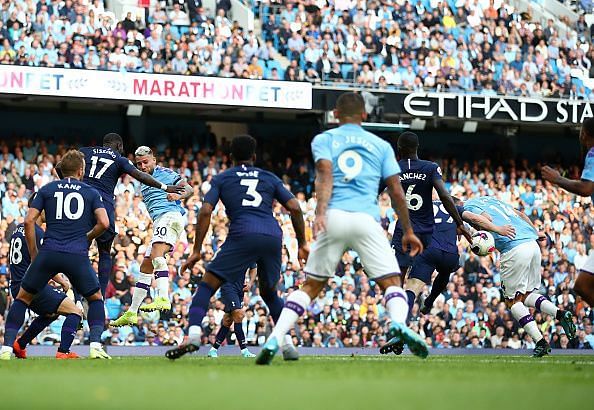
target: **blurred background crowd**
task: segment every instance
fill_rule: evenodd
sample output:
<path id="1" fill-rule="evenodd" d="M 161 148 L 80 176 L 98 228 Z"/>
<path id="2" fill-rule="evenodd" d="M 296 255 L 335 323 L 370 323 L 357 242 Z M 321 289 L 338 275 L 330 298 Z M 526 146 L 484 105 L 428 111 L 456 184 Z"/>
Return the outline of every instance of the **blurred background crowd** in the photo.
<path id="1" fill-rule="evenodd" d="M 594 346 L 593 310 L 578 299 L 573 292 L 573 283 L 589 252 L 594 252 L 594 210 L 590 198 L 579 198 L 541 182 L 538 171 L 541 164 L 530 164 L 526 161 L 493 163 L 489 160 L 461 163 L 449 158 L 433 158 L 441 165 L 448 188 L 453 195 L 466 199 L 479 195 L 495 196 L 524 211 L 535 224 L 555 239 L 551 247 L 543 246 L 542 280 L 539 292 L 564 309 L 575 312 L 578 324 L 578 338 L 570 344 L 553 318 L 539 314 L 534 315 L 537 323 L 553 347 L 589 349 Z M 106 330 L 103 335 L 105 343 L 115 345 L 169 345 L 182 343 L 191 296 L 213 256 L 226 237 L 228 220 L 221 203 L 215 210 L 210 231 L 202 249 L 203 258 L 191 272 L 178 273 L 177 269 L 189 254 L 193 244 L 195 220 L 212 178 L 230 166 L 225 139 L 217 141 L 213 133 L 206 133 L 190 149 L 186 146 L 154 147 L 159 164 L 173 169 L 188 180 L 194 189 L 194 195 L 185 202 L 187 226 L 184 234 L 168 261 L 170 267 L 172 311 L 165 313 L 143 313 L 137 326 Z M 504 305 L 500 291 L 499 255 L 495 253 L 487 257 L 476 257 L 463 239 L 459 244 L 460 267 L 453 275 L 446 291 L 438 298 L 430 315 L 420 315 L 418 302 L 409 315 L 410 326 L 425 337 L 430 346 L 441 348 L 533 348 L 534 344 L 513 319 Z M 323 294 L 310 305 L 306 315 L 292 332 L 294 344 L 301 346 L 334 347 L 352 346 L 377 347 L 386 342 L 387 316 L 379 287 L 367 278 L 356 254 L 347 250 Z M 16 139 L 0 145 L 0 335 L 3 331 L 4 315 L 8 302 L 8 260 L 10 236 L 27 211 L 28 196 L 52 179 L 51 169 L 69 145 L 55 140 Z M 143 255 L 151 236 L 152 226 L 141 197 L 138 183 L 127 176 L 121 179 L 116 189 L 117 236 L 113 246 L 114 266 L 107 292 L 106 310 L 108 319 L 117 318 L 129 305 Z M 300 201 L 306 221 L 308 241 L 312 236 L 310 228 L 316 205 L 315 194 L 312 190 L 314 175 L 311 160 L 306 155 L 297 158 L 271 157 L 265 165 L 280 176 Z M 305 276 L 297 260 L 297 243 L 288 214 L 277 204 L 274 214 L 283 230 L 283 260 L 277 292 L 284 298 L 303 283 Z M 244 296 L 246 316 L 242 325 L 250 345 L 262 344 L 272 328 L 266 307 L 254 285 Z M 224 306 L 214 298 L 204 321 L 204 343 L 213 342 L 224 312 Z M 381 222 L 388 236 L 393 229 L 396 217 L 386 193 L 380 196 Z M 61 323 L 59 319 L 34 342 L 52 344 L 59 338 Z M 87 326 L 77 334 L 77 343 L 86 343 Z M 579 166 L 566 168 L 567 175 L 579 178 Z M 91 257 L 96 265 L 97 251 L 92 247 Z M 232 334 L 226 343 L 236 343 Z M 155 295 L 155 283 L 149 294 Z"/>
<path id="2" fill-rule="evenodd" d="M 108 0 L 0 0 L 0 64 L 151 73 L 164 73 L 311 82 L 335 85 L 351 85 L 381 89 L 432 90 L 580 99 L 594 99 L 590 89 L 584 81 L 594 76 L 591 44 L 592 28 L 583 14 L 574 22 L 560 15 L 558 23 L 532 14 L 531 2 L 522 2 L 523 8 L 498 0 L 247 0 L 242 3 L 256 15 L 254 29 L 243 28 L 234 16 L 231 0 L 218 0 L 208 10 L 201 0 L 139 0 L 136 10 L 115 14 Z M 591 1 L 577 2 L 578 12 L 591 12 Z"/>

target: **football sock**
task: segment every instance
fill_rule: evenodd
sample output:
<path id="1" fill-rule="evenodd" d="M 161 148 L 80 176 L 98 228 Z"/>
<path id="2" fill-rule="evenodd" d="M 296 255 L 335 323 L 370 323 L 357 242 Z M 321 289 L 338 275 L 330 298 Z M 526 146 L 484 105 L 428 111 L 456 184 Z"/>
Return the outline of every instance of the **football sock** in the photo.
<path id="1" fill-rule="evenodd" d="M 393 323 L 406 323 L 409 310 L 408 298 L 406 292 L 401 287 L 395 286 L 389 286 L 385 291 L 384 297 L 386 308 Z"/>
<path id="2" fill-rule="evenodd" d="M 245 349 L 247 348 L 247 344 L 245 336 L 242 325 L 242 323 L 234 323 L 234 332 L 238 342 L 241 350 Z"/>
<path id="3" fill-rule="evenodd" d="M 99 251 L 98 273 L 98 277 L 103 298 L 105 299 L 105 294 L 109 281 L 110 275 L 112 268 L 112 261 L 111 254 L 108 252 Z"/>
<path id="4" fill-rule="evenodd" d="M 30 342 L 50 324 L 55 320 L 52 318 L 48 318 L 39 316 L 34 319 L 25 332 L 19 337 L 17 342 L 22 349 L 25 349 Z"/>
<path id="5" fill-rule="evenodd" d="M 408 303 L 408 307 L 409 311 L 412 311 L 414 304 L 416 300 L 416 296 L 415 293 L 410 290 L 406 290 L 406 294 L 408 299 L 407 301 Z"/>
<path id="6" fill-rule="evenodd" d="M 141 272 L 135 286 L 134 292 L 132 296 L 132 302 L 129 311 L 137 313 L 140 306 L 146 297 L 150 289 L 152 281 L 153 275 L 144 273 Z"/>
<path id="7" fill-rule="evenodd" d="M 155 273 L 157 288 L 157 293 L 158 297 L 169 299 L 169 271 L 157 271 Z"/>
<path id="8" fill-rule="evenodd" d="M 68 314 L 62 326 L 61 333 L 61 338 L 59 347 L 58 352 L 64 353 L 68 353 L 74 340 L 78 326 L 81 320 L 80 316 L 76 314 Z"/>
<path id="9" fill-rule="evenodd" d="M 531 337 L 535 343 L 539 342 L 543 337 L 536 324 L 533 317 L 530 313 L 528 308 L 521 302 L 517 302 L 511 307 L 511 311 L 512 315 L 524 329 Z"/>
<path id="10" fill-rule="evenodd" d="M 189 323 L 189 342 L 193 344 L 200 344 L 201 330 L 200 326 L 203 319 L 207 312 L 210 299 L 215 292 L 208 284 L 201 282 L 198 286 L 198 288 L 193 297 L 188 317 Z"/>
<path id="11" fill-rule="evenodd" d="M 221 346 L 230 330 L 230 328 L 223 325 L 221 325 L 221 326 L 215 337 L 215 342 L 213 345 L 214 348 L 217 349 Z"/>
<path id="12" fill-rule="evenodd" d="M 275 289 L 270 290 L 266 290 L 261 293 L 261 296 L 268 308 L 271 316 L 275 324 L 276 324 L 280 316 L 284 306 L 283 300 L 278 296 Z"/>
<path id="13" fill-rule="evenodd" d="M 534 293 L 530 293 L 525 299 L 524 304 L 529 307 L 535 307 L 539 311 L 552 316 L 558 319 L 557 315 L 560 309 L 556 307 L 553 303 L 548 300 L 542 295 Z"/>
<path id="14" fill-rule="evenodd" d="M 19 330 L 22 326 L 24 322 L 25 316 L 26 311 L 28 307 L 24 302 L 17 298 L 13 303 L 7 315 L 5 326 L 4 345 L 10 349 L 2 349 L 12 351 L 12 347 L 17 336 Z"/>
<path id="15" fill-rule="evenodd" d="M 293 326 L 300 316 L 304 314 L 311 301 L 311 299 L 308 294 L 301 290 L 297 290 L 289 295 L 279 318 L 275 325 L 275 327 L 269 338 L 275 337 L 279 345 L 283 343 L 284 337 Z"/>
<path id="16" fill-rule="evenodd" d="M 90 329 L 90 337 L 89 335 L 90 342 L 100 343 L 101 335 L 104 330 L 105 320 L 105 315 L 104 304 L 103 300 L 94 300 L 88 302 L 88 310 L 87 319 Z"/>
<path id="17" fill-rule="evenodd" d="M 432 307 L 436 299 L 446 288 L 450 278 L 450 274 L 443 274 L 439 273 L 433 282 L 430 294 L 425 300 L 424 305 L 428 307 Z"/>

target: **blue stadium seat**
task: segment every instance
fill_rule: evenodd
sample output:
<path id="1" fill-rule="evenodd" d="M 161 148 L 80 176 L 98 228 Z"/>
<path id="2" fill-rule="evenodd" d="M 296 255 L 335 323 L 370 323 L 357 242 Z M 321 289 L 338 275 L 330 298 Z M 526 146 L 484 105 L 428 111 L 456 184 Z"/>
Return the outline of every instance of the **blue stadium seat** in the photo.
<path id="1" fill-rule="evenodd" d="M 190 31 L 189 27 L 187 26 L 180 26 L 179 29 L 180 35 L 187 35 Z"/>
<path id="2" fill-rule="evenodd" d="M 549 63 L 551 70 L 554 74 L 558 74 L 558 67 L 555 59 L 549 59 Z"/>
<path id="3" fill-rule="evenodd" d="M 352 64 L 343 63 L 341 67 L 341 73 L 344 79 L 345 78 L 346 78 L 348 73 L 352 70 Z"/>
<path id="4" fill-rule="evenodd" d="M 381 55 L 376 55 L 373 57 L 373 61 L 376 67 L 377 68 L 381 67 L 382 64 L 384 64 L 384 57 Z"/>
<path id="5" fill-rule="evenodd" d="M 173 26 L 172 24 L 171 29 L 171 33 L 174 39 L 179 39 L 180 37 L 180 32 L 178 26 Z"/>

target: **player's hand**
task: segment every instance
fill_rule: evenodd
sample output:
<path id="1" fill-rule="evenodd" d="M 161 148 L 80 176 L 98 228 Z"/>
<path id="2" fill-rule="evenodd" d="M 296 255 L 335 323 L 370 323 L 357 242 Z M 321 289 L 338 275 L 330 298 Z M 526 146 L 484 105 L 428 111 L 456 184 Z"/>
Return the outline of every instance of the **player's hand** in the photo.
<path id="1" fill-rule="evenodd" d="M 248 293 L 251 289 L 253 285 L 253 282 L 249 282 L 244 284 L 243 291 L 244 293 Z"/>
<path id="2" fill-rule="evenodd" d="M 502 226 L 499 226 L 497 232 L 499 235 L 509 237 L 507 238 L 514 239 L 515 237 L 515 228 L 511 225 L 506 225 Z"/>
<path id="3" fill-rule="evenodd" d="M 188 258 L 185 263 L 182 264 L 179 271 L 180 275 L 184 273 L 185 271 L 189 269 L 191 270 L 194 266 L 201 258 L 200 254 L 198 253 L 192 253 Z"/>
<path id="4" fill-rule="evenodd" d="M 404 234 L 402 238 L 402 248 L 405 253 L 410 248 L 409 254 L 412 258 L 418 254 L 422 253 L 424 248 L 422 243 L 418 237 L 411 231 Z"/>
<path id="5" fill-rule="evenodd" d="M 168 193 L 167 196 L 167 200 L 170 201 L 177 201 L 181 199 L 181 195 L 174 193 Z"/>
<path id="6" fill-rule="evenodd" d="M 309 247 L 306 243 L 306 245 L 300 246 L 298 250 L 298 254 L 299 262 L 300 263 L 302 267 L 306 265 L 305 264 L 308 258 L 310 251 Z"/>
<path id="7" fill-rule="evenodd" d="M 461 225 L 457 227 L 457 234 L 460 235 L 464 236 L 470 244 L 472 241 L 472 236 L 468 230 L 467 228 L 462 225 Z"/>
<path id="8" fill-rule="evenodd" d="M 548 166 L 544 166 L 541 170 L 541 174 L 543 179 L 552 183 L 557 184 L 558 181 L 561 177 L 560 173 L 555 169 L 552 168 Z"/>
<path id="9" fill-rule="evenodd" d="M 167 185 L 167 188 L 165 192 L 166 192 L 170 194 L 175 194 L 180 195 L 184 193 L 185 189 L 185 185 L 188 185 L 185 183 L 180 183 L 177 185 Z"/>
<path id="10" fill-rule="evenodd" d="M 316 214 L 316 215 L 313 226 L 313 235 L 314 239 L 316 239 L 318 235 L 326 231 L 326 224 L 327 220 L 325 212 L 324 214 Z"/>

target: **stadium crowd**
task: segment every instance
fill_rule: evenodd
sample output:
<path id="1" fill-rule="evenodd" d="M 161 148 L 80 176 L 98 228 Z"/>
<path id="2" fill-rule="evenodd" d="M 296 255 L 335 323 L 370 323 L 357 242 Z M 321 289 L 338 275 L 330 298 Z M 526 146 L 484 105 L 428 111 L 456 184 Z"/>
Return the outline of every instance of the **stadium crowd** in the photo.
<path id="1" fill-rule="evenodd" d="M 550 249 L 543 244 L 542 282 L 539 292 L 564 309 L 575 312 L 578 323 L 578 337 L 571 345 L 553 318 L 536 313 L 535 319 L 553 348 L 574 348 L 589 349 L 594 346 L 593 310 L 577 299 L 572 289 L 576 274 L 594 248 L 594 209 L 589 198 L 579 198 L 542 183 L 538 176 L 538 165 L 533 166 L 524 161 L 494 164 L 489 160 L 471 163 L 459 163 L 454 159 L 439 159 L 449 189 L 453 195 L 466 198 L 482 195 L 495 196 L 523 210 L 536 225 L 555 239 Z M 212 149 L 200 148 L 211 144 L 214 135 L 208 134 L 190 150 L 186 148 L 166 148 L 158 152 L 158 162 L 175 170 L 188 179 L 194 188 L 194 195 L 186 201 L 188 226 L 184 235 L 168 260 L 170 270 L 172 311 L 165 313 L 142 313 L 136 327 L 109 328 L 103 333 L 104 342 L 114 345 L 169 345 L 182 343 L 192 293 L 213 256 L 225 239 L 227 219 L 221 204 L 215 211 L 210 232 L 203 247 L 203 259 L 191 271 L 178 274 L 177 269 L 189 254 L 193 243 L 195 221 L 204 193 L 208 191 L 212 177 L 229 167 L 229 161 L 224 144 Z M 410 326 L 423 335 L 430 346 L 441 348 L 533 348 L 534 344 L 513 319 L 503 303 L 500 291 L 499 254 L 479 258 L 470 252 L 463 239 L 459 245 L 460 265 L 443 295 L 438 298 L 430 315 L 420 315 L 418 302 L 409 316 Z M 353 346 L 378 347 L 386 341 L 387 316 L 378 285 L 366 279 L 356 254 L 347 251 L 324 293 L 310 305 L 306 315 L 292 333 L 295 345 L 303 346 L 332 347 Z M 22 139 L 0 144 L 0 337 L 3 333 L 4 315 L 8 301 L 8 273 L 9 239 L 16 226 L 26 213 L 28 196 L 53 178 L 50 171 L 68 146 L 53 141 Z M 107 290 L 106 305 L 107 319 L 115 319 L 129 305 L 143 255 L 150 238 L 151 223 L 139 193 L 139 185 L 129 177 L 123 177 L 116 188 L 117 236 L 114 243 L 114 267 Z M 307 234 L 309 241 L 316 202 L 312 189 L 314 174 L 311 162 L 305 157 L 272 164 L 275 171 L 296 194 L 308 223 Z M 275 215 L 282 227 L 284 248 L 281 277 L 277 290 L 284 297 L 303 283 L 305 276 L 297 260 L 297 244 L 288 214 L 277 204 Z M 254 284 L 244 298 L 246 313 L 244 329 L 249 344 L 262 345 L 272 326 L 265 306 Z M 203 325 L 203 343 L 212 343 L 224 313 L 224 306 L 214 298 Z M 380 196 L 381 222 L 388 236 L 395 223 L 395 215 L 385 194 Z M 59 339 L 61 320 L 58 320 L 34 342 L 52 344 Z M 76 343 L 86 343 L 87 326 L 78 332 Z M 578 166 L 566 170 L 570 176 L 579 177 Z M 96 268 L 97 254 L 93 247 L 90 253 Z M 155 282 L 149 294 L 155 295 Z M 235 343 L 232 335 L 227 343 Z"/>
<path id="2" fill-rule="evenodd" d="M 575 99 L 594 99 L 583 79 L 594 76 L 593 51 L 590 47 L 592 31 L 582 15 L 574 24 L 561 16 L 568 30 L 558 31 L 552 22 L 534 21 L 530 10 L 517 10 L 499 0 L 447 1 L 417 0 L 404 1 L 350 0 L 268 0 L 251 2 L 261 21 L 261 35 L 243 28 L 232 17 L 230 0 L 217 1 L 216 10 L 205 10 L 200 0 L 164 2 L 139 1 L 145 13 L 117 16 L 105 7 L 104 0 L 0 0 L 0 64 L 7 64 L 84 69 L 271 79 L 277 80 L 345 83 L 373 88 L 418 90 L 429 89 L 540 97 L 563 97 Z"/>

